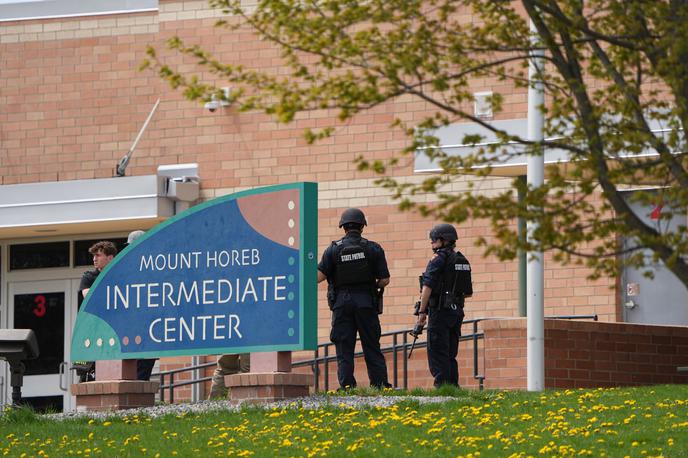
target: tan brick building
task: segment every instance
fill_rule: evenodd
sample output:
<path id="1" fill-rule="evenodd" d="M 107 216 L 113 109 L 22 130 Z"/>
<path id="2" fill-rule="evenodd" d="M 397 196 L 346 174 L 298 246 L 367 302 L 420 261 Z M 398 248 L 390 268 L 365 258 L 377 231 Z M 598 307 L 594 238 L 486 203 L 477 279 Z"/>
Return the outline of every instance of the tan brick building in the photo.
<path id="1" fill-rule="evenodd" d="M 212 27 L 220 13 L 210 9 L 205 1 L 161 0 L 147 3 L 142 11 L 55 13 L 54 17 L 0 21 L 0 212 L 0 289 L 0 327 L 13 327 L 19 306 L 39 293 L 58 294 L 65 317 L 61 335 L 51 338 L 67 342 L 76 311 L 76 286 L 86 266 L 76 261 L 85 241 L 125 237 L 130 230 L 149 228 L 173 214 L 173 203 L 164 195 L 153 196 L 155 210 L 125 213 L 149 191 L 133 192 L 125 180 L 159 175 L 158 166 L 197 163 L 201 201 L 248 188 L 298 181 L 317 181 L 319 189 L 319 253 L 340 235 L 337 223 L 340 212 L 351 205 L 363 208 L 369 220 L 366 236 L 381 243 L 386 251 L 392 278 L 386 293 L 386 311 L 382 318 L 383 332 L 412 327 L 412 305 L 417 297 L 417 279 L 431 254 L 427 233 L 433 223 L 413 213 L 399 212 L 387 191 L 375 186 L 373 174 L 358 172 L 353 161 L 360 154 L 372 159 L 391 157 L 407 143 L 401 132 L 389 126 L 395 117 L 411 122 L 426 113 L 424 103 L 409 99 L 383 105 L 338 126 L 332 138 L 310 146 L 302 138 L 303 128 L 333 124 L 332 112 L 314 112 L 284 126 L 259 113 L 239 113 L 230 106 L 211 113 L 172 90 L 152 72 L 138 70 L 149 44 L 184 71 L 196 72 L 193 62 L 165 51 L 165 41 L 175 35 L 201 45 L 221 59 L 280 73 L 279 53 L 244 30 L 233 33 Z M 477 237 L 490 232 L 484 221 L 472 221 L 458 227 L 459 247 L 472 263 L 475 295 L 467 304 L 466 317 L 518 317 L 518 263 L 486 258 L 474 244 Z M 586 268 L 558 265 L 545 258 L 545 315 L 597 314 L 602 321 L 623 321 L 614 279 L 588 281 Z M 526 117 L 526 94 L 495 81 L 476 83 L 475 91 L 501 91 L 506 101 L 498 119 L 521 119 Z M 127 178 L 112 178 L 119 159 L 127 152 L 157 98 L 162 101 L 126 168 Z M 330 317 L 323 286 L 319 290 L 319 342 L 328 341 Z M 422 350 L 410 366 L 411 385 L 428 385 L 430 381 Z M 392 172 L 398 179 L 422 180 L 409 160 Z M 462 344 L 462 381 L 472 385 L 469 345 Z M 509 178 L 492 178 L 480 186 L 484 193 L 510 186 Z M 60 391 L 41 392 L 29 378 L 25 392 L 28 396 L 61 396 Z M 189 357 L 162 361 L 161 368 L 175 368 L 188 363 Z M 43 259 L 66 248 L 67 257 L 59 263 Z M 69 360 L 67 344 L 61 353 L 51 356 L 53 364 Z M 459 190 L 475 177 L 463 177 L 453 185 Z M 78 193 L 65 188 L 69 185 L 83 186 Z M 189 392 L 179 391 L 176 398 L 189 398 Z M 52 192 L 73 197 L 49 198 Z"/>

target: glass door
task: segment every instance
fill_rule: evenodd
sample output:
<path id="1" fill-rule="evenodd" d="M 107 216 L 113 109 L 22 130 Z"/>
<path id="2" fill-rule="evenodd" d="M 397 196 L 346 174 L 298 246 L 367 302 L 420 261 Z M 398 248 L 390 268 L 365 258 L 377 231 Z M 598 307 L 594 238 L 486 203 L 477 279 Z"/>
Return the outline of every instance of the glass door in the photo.
<path id="1" fill-rule="evenodd" d="M 72 375 L 68 365 L 72 326 L 75 312 L 74 297 L 71 287 L 72 280 L 54 280 L 52 281 L 10 282 L 8 290 L 9 295 L 8 322 L 10 328 L 25 329 L 33 329 L 38 341 L 40 355 L 37 359 L 25 362 L 26 370 L 23 381 L 22 394 L 24 401 L 38 410 L 68 411 L 73 408 L 72 396 L 68 393 Z"/>

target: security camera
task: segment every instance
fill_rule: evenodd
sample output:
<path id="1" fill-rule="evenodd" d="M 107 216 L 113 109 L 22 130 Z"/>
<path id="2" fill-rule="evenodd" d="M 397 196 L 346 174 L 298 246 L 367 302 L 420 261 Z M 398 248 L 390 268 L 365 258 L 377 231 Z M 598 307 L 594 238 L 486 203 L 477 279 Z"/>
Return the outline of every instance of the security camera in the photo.
<path id="1" fill-rule="evenodd" d="M 221 102 L 215 99 L 213 95 L 213 100 L 210 101 L 205 103 L 204 108 L 213 113 L 222 106 Z"/>
<path id="2" fill-rule="evenodd" d="M 210 101 L 209 101 L 204 104 L 204 108 L 213 113 L 222 107 L 228 107 L 231 105 L 230 98 L 230 88 L 225 86 L 222 90 L 224 94 L 224 99 L 222 100 L 218 99 L 217 95 L 213 94 Z"/>

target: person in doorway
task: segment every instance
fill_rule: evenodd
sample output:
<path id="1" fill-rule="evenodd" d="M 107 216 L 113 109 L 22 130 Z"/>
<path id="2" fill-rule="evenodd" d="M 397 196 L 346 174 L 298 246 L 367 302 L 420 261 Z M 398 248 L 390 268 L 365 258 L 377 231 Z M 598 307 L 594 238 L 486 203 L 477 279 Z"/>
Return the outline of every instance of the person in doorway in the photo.
<path id="1" fill-rule="evenodd" d="M 381 327 L 378 312 L 378 290 L 388 285 L 390 276 L 384 251 L 379 244 L 362 237 L 362 232 L 367 223 L 364 213 L 358 208 L 349 208 L 342 213 L 338 227 L 344 229 L 344 237 L 337 241 L 332 242 L 324 252 L 318 266 L 317 279 L 318 283 L 328 280 L 328 304 L 332 312 L 332 325 L 330 338 L 336 347 L 338 380 L 341 389 L 354 388 L 357 384 L 354 374 L 354 354 L 357 332 L 360 336 L 369 378 L 371 386 L 379 388 L 389 387 L 386 362 L 380 348 Z"/>
<path id="2" fill-rule="evenodd" d="M 434 387 L 446 384 L 458 386 L 458 368 L 457 359 L 459 338 L 461 334 L 461 327 L 464 317 L 464 299 L 473 295 L 470 264 L 463 254 L 454 250 L 458 236 L 455 228 L 449 224 L 437 224 L 430 232 L 431 246 L 434 254 L 421 278 L 421 296 L 417 326 L 424 326 L 428 319 L 427 336 L 427 351 L 430 372 L 434 378 Z"/>
<path id="3" fill-rule="evenodd" d="M 117 253 L 117 249 L 113 243 L 109 241 L 100 241 L 90 247 L 88 252 L 92 255 L 94 270 L 86 271 L 82 276 L 79 287 L 78 296 L 78 307 L 80 307 L 83 301 L 87 296 L 90 289 L 103 269 L 110 263 Z M 75 361 L 72 366 L 79 377 L 80 382 L 83 382 L 95 380 L 95 363 L 91 361 Z"/>
<path id="4" fill-rule="evenodd" d="M 100 241 L 90 247 L 88 252 L 92 255 L 94 270 L 84 272 L 82 276 L 79 288 L 80 301 L 79 302 L 79 307 L 87 295 L 91 287 L 103 269 L 110 263 L 117 253 L 117 249 L 113 243 L 109 241 Z"/>
<path id="5" fill-rule="evenodd" d="M 244 353 L 242 354 L 229 354 L 221 355 L 218 359 L 216 368 L 212 378 L 210 394 L 208 399 L 226 399 L 228 395 L 228 391 L 224 379 L 226 375 L 230 375 L 238 373 L 245 373 L 250 371 L 250 353 Z"/>
<path id="6" fill-rule="evenodd" d="M 137 380 L 149 381 L 154 367 L 157 360 L 158 359 L 152 358 L 148 359 L 137 359 Z M 136 230 L 129 233 L 126 245 L 129 246 L 140 237 L 146 233 L 141 230 Z"/>

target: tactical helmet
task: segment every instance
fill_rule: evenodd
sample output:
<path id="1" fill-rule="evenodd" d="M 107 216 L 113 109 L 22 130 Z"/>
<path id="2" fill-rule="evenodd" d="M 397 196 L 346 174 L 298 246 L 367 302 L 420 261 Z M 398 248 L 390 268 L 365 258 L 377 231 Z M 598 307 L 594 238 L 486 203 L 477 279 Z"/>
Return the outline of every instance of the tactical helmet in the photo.
<path id="1" fill-rule="evenodd" d="M 453 225 L 445 223 L 441 223 L 443 224 L 438 224 L 433 227 L 429 235 L 431 240 L 440 239 L 451 242 L 457 241 L 458 237 L 456 230 Z"/>
<path id="2" fill-rule="evenodd" d="M 354 223 L 359 224 L 363 226 L 367 225 L 366 219 L 364 213 L 360 209 L 356 208 L 349 208 L 342 213 L 339 224 L 340 229 L 344 224 L 350 223 Z"/>

